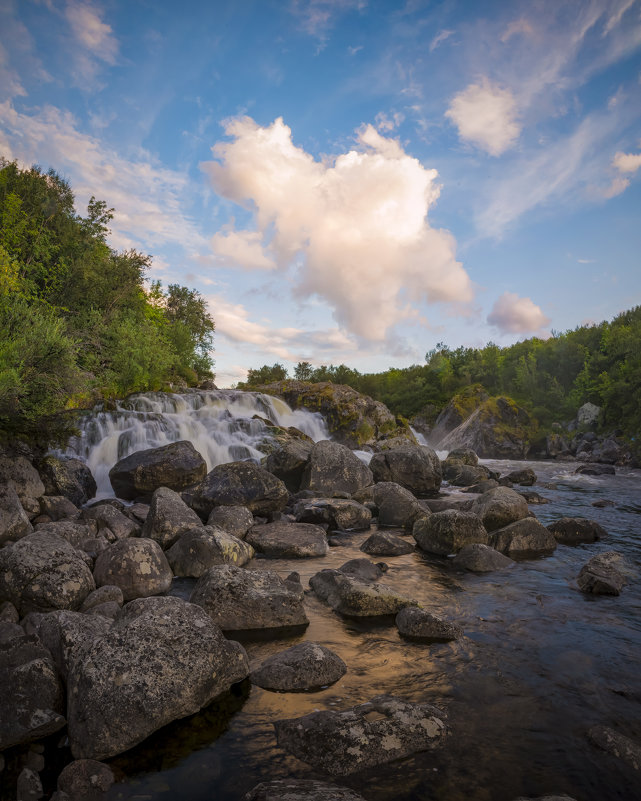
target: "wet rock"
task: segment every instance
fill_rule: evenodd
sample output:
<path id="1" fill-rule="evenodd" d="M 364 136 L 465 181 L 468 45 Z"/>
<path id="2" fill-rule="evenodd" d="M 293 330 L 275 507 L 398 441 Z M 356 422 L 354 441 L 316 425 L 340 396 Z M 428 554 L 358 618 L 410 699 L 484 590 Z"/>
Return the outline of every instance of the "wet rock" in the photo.
<path id="1" fill-rule="evenodd" d="M 44 484 L 46 495 L 63 496 L 79 507 L 95 497 L 97 485 L 89 467 L 78 459 L 62 459 L 54 456 L 48 455 L 38 463 L 38 470 Z"/>
<path id="2" fill-rule="evenodd" d="M 94 569 L 94 578 L 98 587 L 105 585 L 115 585 L 121 588 L 125 601 L 166 592 L 170 587 L 173 576 L 170 566 L 161 548 L 154 540 L 143 538 L 119 540 L 98 556 Z"/>
<path id="3" fill-rule="evenodd" d="M 301 490 L 311 490 L 322 496 L 332 497 L 336 492 L 352 494 L 373 483 L 372 471 L 348 448 L 334 441 L 324 440 L 314 444 L 310 452 L 309 459 L 302 477 Z"/>
<path id="4" fill-rule="evenodd" d="M 443 479 L 455 486 L 468 487 L 490 478 L 489 469 L 484 466 L 478 465 L 478 457 L 474 451 L 467 449 L 455 449 L 449 453 L 447 457 L 441 464 Z"/>
<path id="5" fill-rule="evenodd" d="M 488 532 L 504 527 L 515 521 L 528 517 L 529 512 L 526 500 L 518 493 L 509 488 L 501 486 L 484 493 L 472 502 L 470 511 L 479 516 Z"/>
<path id="6" fill-rule="evenodd" d="M 215 526 L 201 526 L 182 535 L 166 553 L 166 557 L 173 572 L 177 576 L 198 578 L 214 565 L 233 564 L 240 566 L 245 564 L 253 558 L 254 552 L 252 545 L 237 538 L 222 529 Z"/>
<path id="7" fill-rule="evenodd" d="M 384 562 L 374 563 L 365 558 L 357 558 L 345 562 L 338 570 L 348 576 L 351 576 L 361 581 L 369 582 L 377 580 L 387 572 L 388 567 Z"/>
<path id="8" fill-rule="evenodd" d="M 623 556 L 613 551 L 609 551 L 594 556 L 584 565 L 579 574 L 577 580 L 580 589 L 585 593 L 601 595 L 619 595 L 622 589 L 627 583 L 626 577 L 622 570 L 624 563 Z"/>
<path id="9" fill-rule="evenodd" d="M 40 513 L 47 516 L 53 521 L 70 520 L 77 518 L 80 512 L 77 506 L 64 496 L 43 496 L 39 498 Z"/>
<path id="10" fill-rule="evenodd" d="M 514 561 L 493 548 L 481 543 L 474 543 L 465 546 L 456 554 L 451 563 L 455 568 L 467 570 L 471 572 L 484 573 L 506 568 L 514 565 Z"/>
<path id="11" fill-rule="evenodd" d="M 597 541 L 603 537 L 608 536 L 606 530 L 595 521 L 583 518 L 576 518 L 564 517 L 548 525 L 547 528 L 554 536 L 559 543 L 567 545 L 577 545 L 581 543 L 589 543 Z"/>
<path id="12" fill-rule="evenodd" d="M 62 678 L 66 681 L 69 665 L 74 653 L 79 646 L 105 634 L 111 626 L 111 621 L 103 617 L 65 610 L 46 613 L 31 613 L 25 617 L 22 625 L 27 633 L 34 633 L 51 654 Z"/>
<path id="13" fill-rule="evenodd" d="M 204 480 L 207 470 L 206 462 L 190 442 L 182 440 L 160 447 L 136 452 L 118 461 L 109 472 L 110 481 L 117 497 L 129 500 L 140 498 L 150 498 L 156 489 L 163 487 L 179 491 Z"/>
<path id="14" fill-rule="evenodd" d="M 305 626 L 309 624 L 303 605 L 303 589 L 299 580 L 283 580 L 274 572 L 266 570 L 255 571 L 228 565 L 212 567 L 199 579 L 189 601 L 202 607 L 223 631 L 247 631 Z"/>
<path id="15" fill-rule="evenodd" d="M 307 641 L 295 645 L 266 659 L 250 676 L 252 683 L 269 690 L 290 692 L 315 689 L 334 684 L 347 672 L 347 666 L 333 651 L 319 644 Z"/>
<path id="16" fill-rule="evenodd" d="M 549 500 L 535 491 L 517 491 L 526 501 L 530 505 L 541 505 L 549 503 Z"/>
<path id="17" fill-rule="evenodd" d="M 399 633 L 407 639 L 426 642 L 444 642 L 458 639 L 463 633 L 460 627 L 452 623 L 445 621 L 423 609 L 416 607 L 406 607 L 397 614 L 395 622 Z"/>
<path id="18" fill-rule="evenodd" d="M 615 505 L 614 501 L 607 499 L 600 499 L 591 503 L 592 506 L 598 508 L 604 508 L 616 506 Z"/>
<path id="19" fill-rule="evenodd" d="M 372 499 L 378 509 L 378 521 L 380 526 L 405 527 L 410 530 L 415 521 L 426 514 L 426 510 L 421 505 L 415 496 L 407 489 L 394 482 L 379 482 L 373 486 Z"/>
<path id="20" fill-rule="evenodd" d="M 317 498 L 298 501 L 294 507 L 293 513 L 297 522 L 314 524 L 327 526 L 329 530 L 339 530 L 343 531 L 358 530 L 365 530 L 370 527 L 372 515 L 370 510 L 365 506 L 353 500 L 330 498 Z"/>
<path id="21" fill-rule="evenodd" d="M 431 448 L 424 446 L 411 446 L 389 450 L 375 454 L 370 462 L 370 468 L 376 482 L 394 482 L 420 497 L 437 494 L 442 480 L 441 464 L 436 454 Z"/>
<path id="22" fill-rule="evenodd" d="M 537 476 L 532 468 L 525 468 L 513 471 L 507 474 L 506 478 L 514 484 L 517 484 L 523 486 L 531 486 L 535 484 L 537 480 Z"/>
<path id="23" fill-rule="evenodd" d="M 59 792 L 66 793 L 70 801 L 101 801 L 106 793 L 116 780 L 114 773 L 108 765 L 92 759 L 78 759 L 65 766 L 58 778 L 57 785 Z"/>
<path id="24" fill-rule="evenodd" d="M 439 555 L 446 555 L 457 552 L 466 545 L 473 543 L 488 544 L 488 534 L 477 514 L 450 509 L 439 512 L 435 512 L 428 517 L 417 520 L 412 530 L 412 534 L 417 544 L 422 550 Z"/>
<path id="25" fill-rule="evenodd" d="M 445 460 L 446 461 L 454 461 L 462 463 L 469 466 L 478 466 L 478 456 L 476 452 L 469 448 L 455 448 L 450 450 Z"/>
<path id="26" fill-rule="evenodd" d="M 41 780 L 38 773 L 31 768 L 25 766 L 20 773 L 17 780 L 16 793 L 16 801 L 37 801 L 43 797 L 44 793 Z"/>
<path id="27" fill-rule="evenodd" d="M 261 783 L 255 787 L 244 796 L 244 801 L 366 801 L 363 797 L 350 789 L 332 784 L 315 780 L 283 779 Z"/>
<path id="28" fill-rule="evenodd" d="M 85 520 L 95 520 L 98 527 L 98 533 L 104 533 L 108 540 L 117 539 L 122 539 L 140 534 L 140 526 L 116 508 L 107 504 L 102 504 L 90 507 L 83 510 L 81 516 Z M 109 536 L 109 531 L 114 536 Z"/>
<path id="29" fill-rule="evenodd" d="M 125 606 L 107 634 L 78 650 L 70 668 L 68 682 L 68 729 L 72 752 L 75 758 L 105 759 L 129 749 L 169 722 L 194 714 L 235 683 L 245 678 L 249 672 L 247 656 L 240 644 L 226 640 L 219 629 L 202 609 L 175 597 L 137 599 Z"/>
<path id="30" fill-rule="evenodd" d="M 0 456 L 0 484 L 6 485 L 11 483 L 20 499 L 23 500 L 29 498 L 35 499 L 45 494 L 45 487 L 38 472 L 27 458 L 23 456 Z"/>
<path id="31" fill-rule="evenodd" d="M 297 437 L 289 437 L 280 441 L 278 447 L 269 454 L 263 461 L 263 467 L 283 481 L 290 492 L 296 492 L 300 489 L 303 476 L 306 467 L 313 447 L 313 442 Z"/>
<path id="32" fill-rule="evenodd" d="M 0 598 L 11 601 L 22 616 L 33 611 L 47 612 L 57 609 L 78 609 L 86 597 L 95 587 L 93 576 L 82 555 L 64 539 L 52 534 L 33 532 L 15 543 L 0 550 Z"/>
<path id="33" fill-rule="evenodd" d="M 177 492 L 166 487 L 159 487 L 152 495 L 149 511 L 142 529 L 142 537 L 154 540 L 165 550 L 169 548 L 177 541 L 180 536 L 190 530 L 202 525 L 200 517 L 185 503 Z"/>
<path id="34" fill-rule="evenodd" d="M 606 726 L 598 725 L 591 728 L 588 732 L 588 737 L 593 744 L 625 762 L 637 771 L 641 771 L 641 744 Z"/>
<path id="35" fill-rule="evenodd" d="M 378 766 L 436 747 L 441 743 L 447 732 L 442 711 L 428 704 L 415 704 L 390 696 L 379 696 L 364 704 L 342 711 L 320 711 L 298 718 L 278 721 L 274 724 L 279 746 L 315 768 L 332 775 L 348 775 L 369 767 Z"/>
<path id="36" fill-rule="evenodd" d="M 6 484 L 0 487 L 0 545 L 5 542 L 18 540 L 33 531 L 33 527 L 22 505 L 15 489 L 12 484 Z"/>
<path id="37" fill-rule="evenodd" d="M 605 475 L 615 475 L 616 471 L 612 465 L 604 464 L 590 464 L 586 465 L 580 465 L 574 472 L 577 474 L 596 476 Z"/>
<path id="38" fill-rule="evenodd" d="M 219 465 L 209 472 L 202 482 L 195 490 L 191 504 L 192 508 L 204 519 L 208 518 L 213 508 L 220 506 L 244 506 L 255 515 L 268 515 L 273 512 L 280 512 L 287 504 L 288 492 L 283 482 L 268 471 L 251 462 L 235 462 Z"/>
<path id="39" fill-rule="evenodd" d="M 63 689 L 52 656 L 35 635 L 27 635 L 19 625 L 0 621 L 0 710 L 0 752 L 14 745 L 25 744 L 54 733 L 65 725 L 63 714 Z"/>
<path id="40" fill-rule="evenodd" d="M 514 522 L 491 533 L 489 544 L 498 551 L 511 557 L 523 559 L 547 555 L 553 552 L 558 544 L 553 534 L 536 519 L 528 517 Z"/>
<path id="41" fill-rule="evenodd" d="M 257 552 L 273 558 L 303 558 L 324 556 L 328 551 L 328 545 L 325 530 L 319 526 L 307 523 L 299 523 L 278 521 L 270 524 L 255 526 L 248 532 L 246 539 L 254 547 Z"/>
<path id="42" fill-rule="evenodd" d="M 207 520 L 207 525 L 213 525 L 221 528 L 239 539 L 244 539 L 248 531 L 254 524 L 254 518 L 250 510 L 243 506 L 221 506 L 213 508 Z"/>
<path id="43" fill-rule="evenodd" d="M 309 582 L 316 595 L 323 600 L 335 611 L 343 616 L 356 618 L 384 616 L 396 614 L 404 607 L 417 605 L 416 601 L 400 594 L 386 585 L 366 580 L 336 569 L 326 569 L 320 571 L 311 577 Z"/>
<path id="44" fill-rule="evenodd" d="M 477 484 L 474 484 L 465 488 L 462 492 L 470 493 L 481 494 L 489 490 L 499 486 L 499 482 L 495 479 L 488 479 L 481 481 Z"/>
<path id="45" fill-rule="evenodd" d="M 380 531 L 376 531 L 361 545 L 360 550 L 367 554 L 379 556 L 396 556 L 414 552 L 414 546 L 400 537 L 387 532 Z"/>

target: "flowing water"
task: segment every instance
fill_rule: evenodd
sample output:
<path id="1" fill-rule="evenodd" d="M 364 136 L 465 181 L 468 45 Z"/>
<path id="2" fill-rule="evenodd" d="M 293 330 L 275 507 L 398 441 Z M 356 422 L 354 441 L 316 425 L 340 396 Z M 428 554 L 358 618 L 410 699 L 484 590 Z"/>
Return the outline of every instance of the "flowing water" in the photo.
<path id="1" fill-rule="evenodd" d="M 344 709 L 384 692 L 415 701 L 428 701 L 446 709 L 451 733 L 442 749 L 333 782 L 357 789 L 368 801 L 501 801 L 566 792 L 580 801 L 635 801 L 641 798 L 640 772 L 589 744 L 586 733 L 593 724 L 605 724 L 641 743 L 641 581 L 641 471 L 620 469 L 615 476 L 591 477 L 573 475 L 574 465 L 545 462 L 485 462 L 502 473 L 531 465 L 540 479 L 534 489 L 549 499 L 549 504 L 531 507 L 543 524 L 565 515 L 595 518 L 609 533 L 601 542 L 575 547 L 559 546 L 551 557 L 517 563 L 509 569 L 485 575 L 455 572 L 446 558 L 430 557 L 419 552 L 385 559 L 390 569 L 382 581 L 419 601 L 425 608 L 462 626 L 465 636 L 454 643 L 428 645 L 402 641 L 392 620 L 361 622 L 343 619 L 308 592 L 305 603 L 310 625 L 304 634 L 281 641 L 244 642 L 253 668 L 271 654 L 306 638 L 334 649 L 348 665 L 348 672 L 337 684 L 315 693 L 271 693 L 246 682 L 195 717 L 170 725 L 132 751 L 111 761 L 126 777 L 111 790 L 110 797 L 155 801 L 239 801 L 257 782 L 286 777 L 323 778 L 277 747 L 272 722 L 322 709 Z M 611 548 L 624 553 L 631 567 L 630 582 L 619 597 L 587 597 L 576 588 L 576 575 L 592 555 Z M 249 568 L 276 570 L 281 576 L 299 570 L 304 586 L 315 572 L 363 555 L 358 549 L 370 532 L 345 533 L 325 558 L 297 560 L 254 559 Z M 154 407 L 140 411 L 141 399 L 132 413 L 129 431 L 153 421 Z M 172 592 L 188 599 L 193 581 L 177 579 Z M 610 499 L 614 505 L 595 509 L 593 500 Z M 206 414 L 225 418 L 224 409 Z"/>

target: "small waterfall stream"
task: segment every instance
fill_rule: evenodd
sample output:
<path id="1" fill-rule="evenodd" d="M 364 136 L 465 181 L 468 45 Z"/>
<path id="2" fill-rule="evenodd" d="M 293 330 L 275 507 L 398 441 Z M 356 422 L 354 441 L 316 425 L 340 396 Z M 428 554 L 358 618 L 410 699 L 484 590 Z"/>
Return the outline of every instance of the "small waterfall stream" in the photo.
<path id="1" fill-rule="evenodd" d="M 116 409 L 110 412 L 99 406 L 80 420 L 80 436 L 72 438 L 64 454 L 84 460 L 92 471 L 98 486 L 97 498 L 113 496 L 108 473 L 117 461 L 137 451 L 162 446 L 178 440 L 189 440 L 206 460 L 209 469 L 226 462 L 249 459 L 261 460 L 261 445 L 270 435 L 268 426 L 263 419 L 283 428 L 296 427 L 315 441 L 329 438 L 329 433 L 322 415 L 304 410 L 292 410 L 283 400 L 259 393 L 225 390 L 203 391 L 196 390 L 178 394 L 157 392 L 136 394 L 118 402 Z"/>

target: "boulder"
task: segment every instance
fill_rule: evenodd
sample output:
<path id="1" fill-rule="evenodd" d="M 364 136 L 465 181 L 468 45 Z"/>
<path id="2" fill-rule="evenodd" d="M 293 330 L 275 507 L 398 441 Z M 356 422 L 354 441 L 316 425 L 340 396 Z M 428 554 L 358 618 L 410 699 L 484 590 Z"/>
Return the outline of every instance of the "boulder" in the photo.
<path id="1" fill-rule="evenodd" d="M 210 568 L 216 565 L 231 564 L 242 566 L 252 559 L 254 555 L 254 548 L 249 544 L 237 538 L 217 526 L 200 526 L 182 535 L 166 553 L 166 557 L 175 576 L 199 578 Z"/>
<path id="2" fill-rule="evenodd" d="M 529 516 L 529 512 L 527 502 L 520 494 L 509 488 L 500 486 L 484 493 L 472 502 L 469 510 L 480 517 L 487 531 L 490 532 L 503 527 L 515 521 Z"/>
<path id="3" fill-rule="evenodd" d="M 443 712 L 428 704 L 415 704 L 390 696 L 377 696 L 368 702 L 344 711 L 317 711 L 299 718 L 278 721 L 274 724 L 279 746 L 316 769 L 334 775 L 348 775 L 367 768 L 378 766 L 433 748 L 441 743 L 447 732 Z"/>
<path id="4" fill-rule="evenodd" d="M 522 468 L 524 469 L 515 470 L 509 473 L 506 477 L 511 483 L 523 486 L 531 486 L 535 484 L 537 480 L 537 477 L 533 469 L 529 468 Z"/>
<path id="5" fill-rule="evenodd" d="M 578 409 L 576 417 L 576 427 L 590 427 L 597 424 L 601 411 L 601 407 L 589 402 L 587 402 Z"/>
<path id="6" fill-rule="evenodd" d="M 149 511 L 142 529 L 142 536 L 156 541 L 164 550 L 169 548 L 176 542 L 179 537 L 188 531 L 202 525 L 202 521 L 195 511 L 189 508 L 177 492 L 166 487 L 159 487 L 152 495 Z"/>
<path id="7" fill-rule="evenodd" d="M 489 490 L 499 486 L 499 482 L 495 479 L 488 479 L 481 481 L 477 484 L 470 485 L 463 490 L 464 492 L 469 493 L 481 494 Z"/>
<path id="8" fill-rule="evenodd" d="M 309 459 L 314 442 L 298 437 L 289 437 L 280 439 L 277 447 L 261 462 L 266 469 L 284 482 L 288 490 L 295 493 L 300 489 L 304 471 Z"/>
<path id="9" fill-rule="evenodd" d="M 140 533 L 140 526 L 116 508 L 108 504 L 98 504 L 82 510 L 81 518 L 85 520 L 95 520 L 97 524 L 99 534 L 103 533 L 109 541 L 135 536 Z"/>
<path id="10" fill-rule="evenodd" d="M 81 759 L 73 761 L 65 766 L 58 777 L 57 786 L 59 792 L 67 795 L 70 801 L 103 801 L 104 795 L 116 781 L 115 775 L 109 766 L 101 762 L 90 759 Z"/>
<path id="11" fill-rule="evenodd" d="M 575 801 L 577 800 L 565 794 L 556 794 L 552 795 L 541 796 L 536 798 L 519 797 L 513 801 Z"/>
<path id="12" fill-rule="evenodd" d="M 165 592 L 170 588 L 173 575 L 168 562 L 160 546 L 153 540 L 145 538 L 121 539 L 102 553 L 96 559 L 94 570 L 95 586 L 112 585 L 120 587 L 125 601 L 159 594 Z"/>
<path id="13" fill-rule="evenodd" d="M 161 447 L 138 451 L 118 461 L 109 472 L 110 481 L 117 497 L 127 500 L 134 500 L 138 498 L 150 498 L 156 489 L 163 487 L 179 491 L 203 480 L 208 472 L 205 460 L 189 441 L 181 440 Z"/>
<path id="14" fill-rule="evenodd" d="M 622 570 L 624 563 L 623 556 L 613 551 L 609 551 L 598 554 L 590 559 L 581 569 L 577 581 L 580 588 L 584 593 L 602 595 L 619 595 L 623 587 L 627 584 L 627 580 Z"/>
<path id="15" fill-rule="evenodd" d="M 44 793 L 41 779 L 37 771 L 29 766 L 25 766 L 18 775 L 16 786 L 16 801 L 37 801 L 44 797 Z"/>
<path id="16" fill-rule="evenodd" d="M 61 729 L 66 722 L 63 716 L 63 688 L 51 654 L 39 641 L 35 635 L 27 635 L 19 625 L 0 621 L 0 732 L 0 752 L 12 746 L 28 743 L 50 735 Z"/>
<path id="17" fill-rule="evenodd" d="M 254 524 L 254 518 L 250 510 L 243 506 L 221 506 L 213 508 L 207 519 L 207 525 L 218 526 L 239 539 L 244 539 L 248 531 Z"/>
<path id="18" fill-rule="evenodd" d="M 60 609 L 78 610 L 85 598 L 95 587 L 94 579 L 83 555 L 64 539 L 53 534 L 35 532 L 0 550 L 0 599 L 12 601 L 22 617 L 32 611 L 44 612 Z"/>
<path id="19" fill-rule="evenodd" d="M 301 483 L 301 489 L 314 491 L 320 495 L 331 497 L 338 492 L 352 494 L 373 483 L 372 472 L 350 449 L 340 443 L 327 440 L 323 440 L 314 444 L 310 452 L 309 459 L 304 471 Z"/>
<path id="20" fill-rule="evenodd" d="M 356 558 L 345 562 L 338 570 L 342 573 L 364 582 L 371 582 L 376 581 L 386 573 L 388 568 L 386 564 L 381 562 L 375 563 L 365 558 Z"/>
<path id="21" fill-rule="evenodd" d="M 295 645 L 266 659 L 257 669 L 250 673 L 251 682 L 267 690 L 290 692 L 316 689 L 334 684 L 347 672 L 347 666 L 333 651 L 319 644 L 307 641 Z"/>
<path id="22" fill-rule="evenodd" d="M 0 604 L 0 622 L 19 623 L 20 619 L 20 616 L 14 604 L 8 601 L 2 601 Z"/>
<path id="23" fill-rule="evenodd" d="M 270 472 L 251 462 L 233 462 L 219 465 L 209 472 L 195 491 L 190 505 L 203 519 L 207 519 L 214 508 L 220 506 L 243 506 L 256 515 L 265 515 L 282 510 L 287 503 L 289 495 L 284 483 Z"/>
<path id="24" fill-rule="evenodd" d="M 211 567 L 200 577 L 191 595 L 190 601 L 202 607 L 223 631 L 241 631 L 274 630 L 305 626 L 309 624 L 303 605 L 303 589 L 296 573 L 284 581 L 274 572 L 267 570 L 249 570 L 230 565 Z"/>
<path id="25" fill-rule="evenodd" d="M 435 452 L 427 446 L 407 446 L 407 447 L 389 450 L 375 454 L 370 462 L 370 468 L 376 482 L 392 482 L 397 483 L 417 496 L 426 496 L 438 494 L 442 479 L 440 462 Z"/>
<path id="26" fill-rule="evenodd" d="M 473 543 L 488 544 L 488 534 L 479 517 L 475 514 L 454 509 L 448 509 L 417 520 L 412 530 L 412 534 L 417 544 L 422 550 L 439 555 L 445 556 L 457 552 L 466 545 Z"/>
<path id="27" fill-rule="evenodd" d="M 13 485 L 9 483 L 0 486 L 0 545 L 3 543 L 20 539 L 33 531 L 33 527 L 21 503 L 17 493 Z"/>
<path id="28" fill-rule="evenodd" d="M 411 531 L 413 523 L 420 517 L 424 516 L 428 513 L 413 494 L 409 490 L 394 482 L 387 482 L 383 481 L 375 484 L 373 488 L 373 500 L 378 510 L 378 522 L 379 526 L 404 527 Z"/>
<path id="29" fill-rule="evenodd" d="M 120 587 L 113 585 L 103 585 L 92 592 L 86 597 L 79 611 L 86 613 L 97 607 L 105 603 L 115 602 L 121 608 L 125 600 Z"/>
<path id="30" fill-rule="evenodd" d="M 28 498 L 35 499 L 45 494 L 45 487 L 38 472 L 28 459 L 23 456 L 0 456 L 0 485 L 12 484 L 18 496 L 22 501 Z"/>
<path id="31" fill-rule="evenodd" d="M 328 604 L 336 612 L 346 617 L 358 618 L 394 615 L 407 606 L 416 606 L 417 602 L 398 593 L 386 585 L 366 580 L 335 569 L 324 569 L 312 576 L 309 582 L 316 595 Z"/>
<path id="32" fill-rule="evenodd" d="M 316 499 L 298 501 L 294 507 L 293 513 L 298 523 L 309 523 L 326 526 L 330 530 L 348 531 L 355 530 L 359 531 L 370 528 L 372 515 L 370 510 L 365 506 L 353 500 L 337 499 Z"/>
<path id="33" fill-rule="evenodd" d="M 46 523 L 42 523 L 36 524 L 36 529 L 39 533 L 53 535 L 64 539 L 75 548 L 82 551 L 86 551 L 87 542 L 96 538 L 97 532 L 97 526 L 95 521 L 60 520 Z"/>
<path id="34" fill-rule="evenodd" d="M 608 535 L 603 527 L 595 521 L 583 518 L 575 518 L 565 517 L 555 521 L 547 526 L 548 530 L 553 534 L 558 543 L 569 545 L 577 545 L 581 543 L 592 543 Z"/>
<path id="35" fill-rule="evenodd" d="M 445 621 L 423 609 L 416 607 L 406 607 L 397 614 L 395 622 L 401 636 L 413 640 L 427 642 L 445 642 L 458 639 L 463 633 L 460 627 L 452 623 Z"/>
<path id="36" fill-rule="evenodd" d="M 75 506 L 80 507 L 96 496 L 97 485 L 89 467 L 78 459 L 64 459 L 49 455 L 43 458 L 38 464 L 39 473 L 43 481 L 46 495 L 52 495 L 63 496 L 70 500 Z"/>
<path id="37" fill-rule="evenodd" d="M 68 681 L 68 729 L 72 752 L 75 758 L 105 759 L 128 750 L 171 721 L 193 715 L 234 684 L 245 678 L 249 671 L 247 656 L 240 643 L 227 641 L 203 610 L 176 597 L 136 599 L 124 607 L 108 633 L 79 649 L 70 666 Z"/>
<path id="38" fill-rule="evenodd" d="M 49 517 L 52 521 L 71 520 L 78 517 L 80 510 L 69 499 L 62 496 L 45 496 L 39 497 L 40 513 Z"/>
<path id="39" fill-rule="evenodd" d="M 473 543 L 462 548 L 452 560 L 451 564 L 457 568 L 479 573 L 491 572 L 515 565 L 514 561 L 493 548 L 481 543 Z"/>
<path id="40" fill-rule="evenodd" d="M 615 475 L 616 473 L 614 466 L 607 464 L 584 464 L 586 465 L 581 465 L 573 471 L 577 474 L 580 474 L 593 476 L 608 475 Z"/>
<path id="41" fill-rule="evenodd" d="M 489 479 L 489 475 L 488 469 L 480 465 L 475 466 L 467 465 L 460 461 L 448 457 L 442 464 L 443 479 L 453 486 L 468 487 L 476 485 Z"/>
<path id="42" fill-rule="evenodd" d="M 365 554 L 380 556 L 396 556 L 414 552 L 414 546 L 405 540 L 388 532 L 380 531 L 376 531 L 367 538 L 360 548 Z"/>
<path id="43" fill-rule="evenodd" d="M 475 451 L 469 448 L 454 448 L 448 452 L 445 462 L 452 461 L 461 462 L 466 465 L 471 466 L 478 466 L 478 456 Z"/>
<path id="44" fill-rule="evenodd" d="M 524 559 L 547 555 L 553 552 L 557 546 L 557 542 L 553 534 L 535 518 L 528 517 L 514 522 L 500 529 L 493 531 L 490 537 L 490 545 L 498 551 L 514 559 Z"/>
<path id="45" fill-rule="evenodd" d="M 625 762 L 636 771 L 641 771 L 641 744 L 631 739 L 611 728 L 601 725 L 597 725 L 590 728 L 588 732 L 588 738 L 595 745 L 610 754 Z"/>
<path id="46" fill-rule="evenodd" d="M 244 796 L 244 801 L 366 801 L 363 797 L 351 789 L 316 780 L 306 779 L 283 779 L 260 783 Z"/>
<path id="47" fill-rule="evenodd" d="M 549 500 L 535 491 L 517 490 L 517 491 L 526 501 L 530 505 L 543 505 L 549 503 Z"/>
<path id="48" fill-rule="evenodd" d="M 248 532 L 246 539 L 257 552 L 273 558 L 303 558 L 324 556 L 328 551 L 328 545 L 325 530 L 319 526 L 313 524 L 279 521 L 268 524 L 255 526 Z"/>

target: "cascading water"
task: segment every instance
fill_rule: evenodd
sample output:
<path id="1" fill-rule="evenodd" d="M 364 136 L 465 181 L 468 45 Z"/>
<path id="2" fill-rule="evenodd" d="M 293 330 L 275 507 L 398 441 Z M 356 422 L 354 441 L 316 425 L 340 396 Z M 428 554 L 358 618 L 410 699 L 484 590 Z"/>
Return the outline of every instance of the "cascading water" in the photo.
<path id="1" fill-rule="evenodd" d="M 304 410 L 293 410 L 281 399 L 258 393 L 229 390 L 201 391 L 196 390 L 181 394 L 157 393 L 135 394 L 118 403 L 115 410 L 107 411 L 99 406 L 80 421 L 80 436 L 72 438 L 64 454 L 84 460 L 92 471 L 98 486 L 97 498 L 114 495 L 107 473 L 117 461 L 137 451 L 162 446 L 178 440 L 189 440 L 206 460 L 209 469 L 226 462 L 249 459 L 260 460 L 264 454 L 260 447 L 271 434 L 265 419 L 282 428 L 294 426 L 315 441 L 329 438 L 329 433 L 322 415 Z"/>

